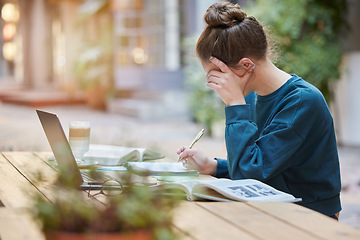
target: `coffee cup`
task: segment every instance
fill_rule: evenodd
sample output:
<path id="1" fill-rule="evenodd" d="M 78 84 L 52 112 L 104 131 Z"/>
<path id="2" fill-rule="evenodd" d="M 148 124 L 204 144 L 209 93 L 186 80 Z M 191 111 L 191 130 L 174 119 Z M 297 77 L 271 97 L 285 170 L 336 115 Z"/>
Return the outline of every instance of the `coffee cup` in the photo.
<path id="1" fill-rule="evenodd" d="M 84 154 L 88 151 L 89 151 L 90 139 L 90 124 L 89 122 L 79 121 L 71 121 L 69 125 L 69 143 L 75 158 L 78 163 L 83 161 Z"/>

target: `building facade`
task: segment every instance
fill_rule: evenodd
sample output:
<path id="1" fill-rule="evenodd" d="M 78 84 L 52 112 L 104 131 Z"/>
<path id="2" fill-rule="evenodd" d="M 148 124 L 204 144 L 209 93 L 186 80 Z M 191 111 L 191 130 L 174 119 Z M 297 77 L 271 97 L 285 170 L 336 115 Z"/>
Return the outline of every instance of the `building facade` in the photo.
<path id="1" fill-rule="evenodd" d="M 111 28 L 112 32 L 111 40 L 113 55 L 115 86 L 119 88 L 165 88 L 173 86 L 178 87 L 182 80 L 181 74 L 182 56 L 181 42 L 183 38 L 199 32 L 202 28 L 202 17 L 205 6 L 209 6 L 214 1 L 206 0 L 195 1 L 189 0 L 88 0 L 0 0 L 1 8 L 11 5 L 14 10 L 18 16 L 11 24 L 16 25 L 17 30 L 15 35 L 11 37 L 16 46 L 16 57 L 9 55 L 0 58 L 1 76 L 13 77 L 16 81 L 29 87 L 41 87 L 47 85 L 63 86 L 74 82 L 73 66 L 85 42 L 92 38 L 101 38 L 100 34 L 104 28 Z M 93 14 L 97 11 L 101 12 L 107 3 L 109 8 L 107 13 L 111 15 L 111 23 L 104 21 L 101 17 L 96 16 L 86 22 L 81 22 L 79 15 Z M 2 19 L 1 26 L 10 25 Z M 7 41 L 3 36 L 2 45 Z"/>

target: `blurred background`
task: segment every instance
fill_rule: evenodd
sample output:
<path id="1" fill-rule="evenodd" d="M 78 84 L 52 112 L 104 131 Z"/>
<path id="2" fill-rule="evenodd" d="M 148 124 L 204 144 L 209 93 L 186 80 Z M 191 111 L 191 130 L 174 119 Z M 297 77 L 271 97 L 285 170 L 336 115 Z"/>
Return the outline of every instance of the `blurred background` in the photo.
<path id="1" fill-rule="evenodd" d="M 194 47 L 198 36 L 204 28 L 203 15 L 209 5 L 217 1 L 210 0 L 25 0 L 0 0 L 1 15 L 0 24 L 2 31 L 0 35 L 0 100 L 4 103 L 11 103 L 36 106 L 85 103 L 92 108 L 144 119 L 151 119 L 188 114 L 195 120 L 207 125 L 209 129 L 222 113 L 222 106 L 210 90 L 205 89 L 202 70 L 194 55 Z M 268 29 L 275 43 L 275 58 L 278 66 L 286 71 L 298 74 L 321 89 L 331 107 L 335 121 L 339 145 L 360 146 L 360 95 L 355 91 L 360 85 L 358 80 L 360 59 L 360 16 L 360 2 L 355 0 L 269 0 L 234 0 L 251 15 L 257 17 Z"/>
<path id="2" fill-rule="evenodd" d="M 50 150 L 34 111 L 35 107 L 59 113 L 66 132 L 69 120 L 90 120 L 92 127 L 92 142 L 99 143 L 153 148 L 176 158 L 176 149 L 192 140 L 200 127 L 206 127 L 207 136 L 197 145 L 212 155 L 227 157 L 223 141 L 224 115 L 222 102 L 211 90 L 206 88 L 203 71 L 195 55 L 194 48 L 198 37 L 204 27 L 203 16 L 206 10 L 216 0 L 0 0 L 0 94 L 0 150 Z M 356 0 L 241 0 L 230 2 L 238 3 L 249 15 L 253 15 L 267 27 L 274 45 L 272 57 L 278 66 L 290 73 L 295 73 L 318 87 L 326 97 L 334 119 L 342 168 L 343 193 L 346 204 L 344 221 L 360 228 L 360 159 L 360 95 L 357 91 L 360 87 L 360 1 Z"/>

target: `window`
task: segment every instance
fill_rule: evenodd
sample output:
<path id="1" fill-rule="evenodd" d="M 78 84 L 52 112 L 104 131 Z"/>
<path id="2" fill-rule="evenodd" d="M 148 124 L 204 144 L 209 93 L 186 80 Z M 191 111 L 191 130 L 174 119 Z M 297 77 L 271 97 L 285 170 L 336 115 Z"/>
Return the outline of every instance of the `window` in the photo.
<path id="1" fill-rule="evenodd" d="M 115 27 L 114 31 L 115 45 L 115 63 L 116 67 L 139 66 L 144 66 L 156 68 L 164 68 L 170 70 L 177 70 L 180 66 L 179 11 L 178 0 L 114 0 L 114 22 Z"/>

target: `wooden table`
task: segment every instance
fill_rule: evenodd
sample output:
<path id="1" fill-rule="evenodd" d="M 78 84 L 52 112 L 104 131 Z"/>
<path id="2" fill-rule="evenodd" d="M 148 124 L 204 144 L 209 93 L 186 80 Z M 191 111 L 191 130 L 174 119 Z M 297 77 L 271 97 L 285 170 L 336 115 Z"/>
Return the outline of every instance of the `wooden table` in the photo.
<path id="1" fill-rule="evenodd" d="M 233 202 L 229 203 L 219 202 L 188 202 L 184 201 L 176 211 L 174 225 L 184 239 L 283 239 L 360 239 L 360 231 L 315 212 L 292 203 L 251 203 Z M 0 157 L 0 240 L 12 240 L 23 239 L 30 240 L 45 239 L 39 227 L 29 215 L 26 210 L 30 205 L 29 194 L 40 191 L 44 196 L 51 198 L 52 183 L 56 177 L 56 172 L 52 166 L 53 162 L 48 161 L 49 153 L 25 152 L 1 152 Z M 42 182 L 35 182 L 40 173 Z"/>

